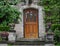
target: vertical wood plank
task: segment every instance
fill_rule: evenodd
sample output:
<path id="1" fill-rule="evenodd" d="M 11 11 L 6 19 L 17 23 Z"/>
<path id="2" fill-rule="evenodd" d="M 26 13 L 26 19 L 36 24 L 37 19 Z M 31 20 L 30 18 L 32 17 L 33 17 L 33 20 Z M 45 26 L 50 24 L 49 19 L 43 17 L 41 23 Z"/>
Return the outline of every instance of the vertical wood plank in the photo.
<path id="1" fill-rule="evenodd" d="M 33 17 L 32 16 L 32 21 L 29 21 L 29 18 L 27 19 L 28 21 L 26 21 L 26 15 L 24 15 L 24 23 L 25 25 L 24 30 L 25 34 L 25 38 L 38 38 L 38 10 L 30 8 L 29 9 L 25 9 L 24 12 L 25 13 L 29 11 L 29 12 L 32 11 L 35 16 L 36 14 L 36 20 L 35 22 Z M 28 14 L 28 16 L 29 16 L 29 15 Z"/>

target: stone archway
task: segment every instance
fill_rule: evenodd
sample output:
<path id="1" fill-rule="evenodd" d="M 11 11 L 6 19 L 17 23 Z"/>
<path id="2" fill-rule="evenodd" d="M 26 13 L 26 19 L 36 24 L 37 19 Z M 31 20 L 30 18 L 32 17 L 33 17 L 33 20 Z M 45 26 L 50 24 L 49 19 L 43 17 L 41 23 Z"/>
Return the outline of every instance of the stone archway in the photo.
<path id="1" fill-rule="evenodd" d="M 39 38 L 45 35 L 45 27 L 43 21 L 44 21 L 43 17 L 44 15 L 42 9 L 42 7 L 41 6 L 33 5 L 29 6 L 27 5 L 23 5 L 25 6 L 21 6 L 19 11 L 22 13 L 20 17 L 21 17 L 22 21 L 18 20 L 20 21 L 20 23 L 15 25 L 16 34 L 19 35 L 16 37 L 20 38 L 24 38 L 24 25 L 23 16 L 24 14 L 23 13 L 24 9 L 33 8 L 38 10 L 38 25 L 39 35 L 38 33 L 39 37 Z"/>

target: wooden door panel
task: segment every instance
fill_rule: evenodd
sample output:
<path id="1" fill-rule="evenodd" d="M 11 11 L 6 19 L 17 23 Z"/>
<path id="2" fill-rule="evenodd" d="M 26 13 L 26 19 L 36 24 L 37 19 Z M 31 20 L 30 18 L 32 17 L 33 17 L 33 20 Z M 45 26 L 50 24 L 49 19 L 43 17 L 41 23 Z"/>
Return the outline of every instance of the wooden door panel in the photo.
<path id="1" fill-rule="evenodd" d="M 34 9 L 30 9 L 32 8 L 28 9 L 25 9 L 24 12 L 24 32 L 25 38 L 38 38 L 38 10 Z"/>

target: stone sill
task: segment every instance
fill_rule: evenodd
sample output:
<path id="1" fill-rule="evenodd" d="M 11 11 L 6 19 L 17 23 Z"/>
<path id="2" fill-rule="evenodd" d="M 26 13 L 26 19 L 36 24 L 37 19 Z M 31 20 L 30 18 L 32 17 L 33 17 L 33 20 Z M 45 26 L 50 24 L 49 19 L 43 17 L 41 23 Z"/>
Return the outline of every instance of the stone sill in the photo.
<path id="1" fill-rule="evenodd" d="M 18 40 L 16 41 L 46 41 L 44 40 L 39 39 L 41 38 L 33 39 L 29 39 L 25 38 L 21 38 Z"/>

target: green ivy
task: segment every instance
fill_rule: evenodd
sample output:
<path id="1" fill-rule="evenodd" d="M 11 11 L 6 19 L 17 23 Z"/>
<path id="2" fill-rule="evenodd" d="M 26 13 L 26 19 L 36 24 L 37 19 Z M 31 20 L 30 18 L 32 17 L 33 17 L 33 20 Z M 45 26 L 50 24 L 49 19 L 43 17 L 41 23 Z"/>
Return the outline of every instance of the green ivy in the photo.
<path id="1" fill-rule="evenodd" d="M 17 9 L 16 7 L 13 7 L 15 3 L 15 2 L 17 3 L 18 0 L 15 0 L 14 1 L 12 0 L 12 1 L 9 1 L 9 0 L 0 0 L 0 31 L 5 31 L 8 30 L 9 27 L 8 26 L 9 23 L 14 23 L 15 20 L 17 20 L 18 21 L 18 19 L 21 19 L 19 16 L 21 13 L 20 13 L 19 9 Z M 13 2 L 14 4 L 9 4 Z M 8 28 L 6 28 L 7 26 Z M 9 3 L 9 2 L 11 2 Z M 13 6 L 12 5 L 13 5 Z M 2 28 L 2 29 L 1 29 Z M 6 28 L 6 29 L 5 28 Z"/>
<path id="2" fill-rule="evenodd" d="M 39 5 L 44 7 L 44 11 L 45 11 L 45 17 L 44 16 L 45 24 L 46 26 L 45 27 L 46 27 L 46 29 L 48 32 L 49 30 L 47 30 L 47 29 L 51 29 L 51 31 L 53 31 L 54 32 L 54 36 L 55 36 L 54 40 L 55 40 L 55 44 L 60 43 L 60 40 L 59 40 L 60 39 L 60 36 L 59 35 L 60 35 L 60 0 L 40 0 Z M 50 25 L 46 23 L 52 23 Z M 49 26 L 49 27 L 48 27 Z M 48 27 L 48 28 L 47 27 Z"/>

